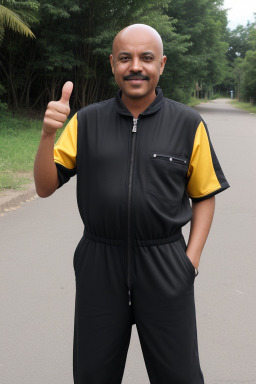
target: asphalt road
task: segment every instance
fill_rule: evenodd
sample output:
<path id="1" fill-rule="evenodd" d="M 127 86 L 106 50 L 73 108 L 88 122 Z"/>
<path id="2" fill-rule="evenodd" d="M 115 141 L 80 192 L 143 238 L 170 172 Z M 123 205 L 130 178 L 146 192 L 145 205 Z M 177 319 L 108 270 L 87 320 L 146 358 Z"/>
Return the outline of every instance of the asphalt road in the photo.
<path id="1" fill-rule="evenodd" d="M 0 383 L 5 384 L 72 384 L 72 351 L 75 285 L 72 263 L 74 250 L 83 230 L 75 200 L 75 179 L 47 199 L 35 199 L 16 210 L 0 218 L 0 314 Z M 255 304 L 256 284 L 256 258 L 253 241 L 255 237 L 256 219 L 255 193 L 256 183 L 256 158 L 255 154 L 256 116 L 235 109 L 222 100 L 217 100 L 206 104 L 202 104 L 197 108 L 207 123 L 214 147 L 231 188 L 217 196 L 216 212 L 211 232 L 201 260 L 200 271 L 195 283 L 199 347 L 201 364 L 206 384 L 251 384 L 256 383 L 256 308 Z M 123 384 L 149 384 L 135 325 L 134 327 L 123 380 Z M 188 228 L 184 228 L 187 237 Z"/>

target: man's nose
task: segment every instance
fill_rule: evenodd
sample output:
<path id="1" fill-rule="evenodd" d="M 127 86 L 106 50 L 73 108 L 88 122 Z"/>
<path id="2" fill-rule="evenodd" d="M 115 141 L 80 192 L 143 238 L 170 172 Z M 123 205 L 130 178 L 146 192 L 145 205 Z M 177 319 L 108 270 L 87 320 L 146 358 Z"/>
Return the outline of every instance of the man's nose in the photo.
<path id="1" fill-rule="evenodd" d="M 133 58 L 132 62 L 131 60 L 131 65 L 130 70 L 133 72 L 138 72 L 142 71 L 143 67 L 142 69 L 142 64 L 140 59 L 138 58 Z"/>

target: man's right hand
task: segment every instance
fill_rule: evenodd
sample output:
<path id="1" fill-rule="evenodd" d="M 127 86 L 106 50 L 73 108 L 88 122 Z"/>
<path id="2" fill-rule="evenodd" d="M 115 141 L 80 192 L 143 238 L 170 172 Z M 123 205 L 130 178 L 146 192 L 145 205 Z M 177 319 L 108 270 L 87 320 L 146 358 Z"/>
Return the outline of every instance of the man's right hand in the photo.
<path id="1" fill-rule="evenodd" d="M 59 182 L 56 166 L 54 162 L 54 145 L 56 130 L 62 128 L 70 112 L 69 101 L 73 88 L 73 82 L 66 82 L 63 87 L 61 99 L 58 101 L 53 101 L 48 104 L 44 118 L 41 138 L 35 160 L 34 169 L 34 175 L 36 190 L 40 197 L 46 197 L 51 195 L 57 189 Z"/>
<path id="2" fill-rule="evenodd" d="M 43 123 L 43 133 L 50 135 L 55 135 L 57 130 L 62 128 L 70 112 L 69 100 L 73 89 L 73 83 L 69 81 L 63 85 L 61 100 L 57 101 L 53 101 L 49 102 L 44 118 Z"/>

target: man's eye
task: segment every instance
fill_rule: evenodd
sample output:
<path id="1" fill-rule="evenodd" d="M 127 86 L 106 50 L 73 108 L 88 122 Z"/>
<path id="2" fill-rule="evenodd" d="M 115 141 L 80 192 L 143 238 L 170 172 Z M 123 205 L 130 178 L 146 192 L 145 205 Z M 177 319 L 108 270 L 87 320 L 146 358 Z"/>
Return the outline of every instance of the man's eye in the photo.
<path id="1" fill-rule="evenodd" d="M 154 59 L 150 56 L 144 56 L 143 59 L 145 61 L 151 61 Z"/>
<path id="2" fill-rule="evenodd" d="M 123 57 L 122 58 L 121 56 L 120 61 L 124 62 L 129 60 L 129 57 L 127 56 Z"/>

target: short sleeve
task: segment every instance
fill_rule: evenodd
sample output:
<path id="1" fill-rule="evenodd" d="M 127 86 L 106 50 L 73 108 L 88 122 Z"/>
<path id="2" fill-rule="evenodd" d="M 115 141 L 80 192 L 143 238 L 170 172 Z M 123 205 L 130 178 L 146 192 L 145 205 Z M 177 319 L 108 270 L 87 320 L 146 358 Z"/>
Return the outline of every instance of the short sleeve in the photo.
<path id="1" fill-rule="evenodd" d="M 196 130 L 192 153 L 190 160 L 187 178 L 187 192 L 192 201 L 200 201 L 211 197 L 216 194 L 221 192 L 229 187 L 229 184 L 226 179 L 220 165 L 212 146 L 206 125 L 201 121 Z"/>
<path id="2" fill-rule="evenodd" d="M 56 165 L 58 174 L 59 182 L 59 188 L 65 183 L 73 176 L 76 174 L 76 167 L 77 145 L 77 114 L 75 114 L 66 127 L 54 147 L 54 161 Z"/>

